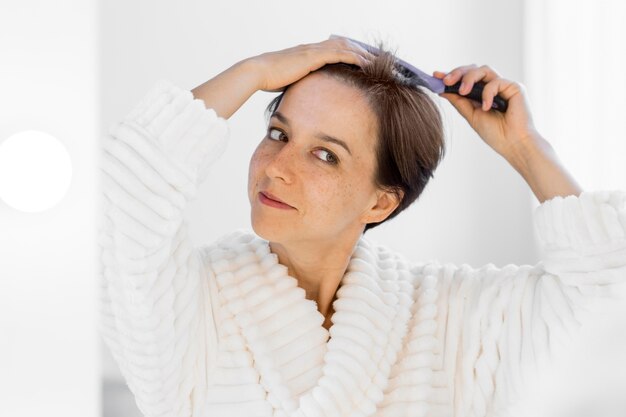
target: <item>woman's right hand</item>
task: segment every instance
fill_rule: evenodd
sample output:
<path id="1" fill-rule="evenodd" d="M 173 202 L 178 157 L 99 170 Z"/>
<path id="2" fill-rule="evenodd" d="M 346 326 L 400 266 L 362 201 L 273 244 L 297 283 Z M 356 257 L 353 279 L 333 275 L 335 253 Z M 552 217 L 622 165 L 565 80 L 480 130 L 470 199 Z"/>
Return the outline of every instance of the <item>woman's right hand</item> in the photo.
<path id="1" fill-rule="evenodd" d="M 339 37 L 316 43 L 299 45 L 295 47 L 273 52 L 269 52 L 240 61 L 221 73 L 191 90 L 194 97 L 203 100 L 206 107 L 214 109 L 217 115 L 227 119 L 233 114 L 258 90 L 273 92 L 283 91 L 286 86 L 295 82 L 328 63 L 345 62 L 361 66 L 365 63 L 367 58 L 373 57 L 369 52 L 345 38 Z"/>
<path id="2" fill-rule="evenodd" d="M 341 62 L 363 66 L 373 55 L 360 46 L 341 36 L 316 43 L 304 44 L 278 51 L 264 53 L 247 59 L 256 68 L 259 84 L 257 89 L 268 92 L 278 92 L 283 91 L 285 87 L 295 82 L 316 70 L 327 64 Z"/>

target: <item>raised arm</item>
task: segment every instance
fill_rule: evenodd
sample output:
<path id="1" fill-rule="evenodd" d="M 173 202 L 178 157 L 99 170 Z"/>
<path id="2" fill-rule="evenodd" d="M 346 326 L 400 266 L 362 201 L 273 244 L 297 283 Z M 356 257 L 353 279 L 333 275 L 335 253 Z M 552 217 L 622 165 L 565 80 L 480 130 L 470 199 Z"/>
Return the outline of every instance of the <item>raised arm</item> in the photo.
<path id="1" fill-rule="evenodd" d="M 522 176 L 541 203 L 557 196 L 580 195 L 582 188 L 560 162 L 549 142 L 543 138 L 535 128 L 530 111 L 525 89 L 522 84 L 504 79 L 494 70 L 487 66 L 478 67 L 471 65 L 459 67 L 446 74 L 436 71 L 434 75 L 443 79 L 445 85 L 452 85 L 462 80 L 460 95 L 452 94 L 442 94 L 460 113 L 486 144 L 508 161 L 515 170 Z M 482 107 L 474 102 L 461 96 L 470 92 L 473 84 L 480 81 L 485 82 Z M 509 108 L 505 114 L 490 110 L 493 99 L 498 94 L 509 102 Z"/>
<path id="2" fill-rule="evenodd" d="M 210 107 L 237 109 L 254 91 L 254 84 L 241 92 L 246 83 L 246 75 L 241 66 L 235 66 L 205 84 L 205 92 L 214 88 L 220 94 L 207 106 L 202 100 L 195 100 L 191 92 L 179 88 L 164 80 L 157 83 L 126 118 L 111 128 L 102 143 L 101 163 L 103 222 L 100 233 L 100 244 L 102 249 L 101 332 L 123 374 L 140 410 L 147 416 L 189 416 L 194 403 L 200 401 L 207 373 L 215 362 L 218 341 L 215 320 L 217 312 L 217 287 L 208 277 L 197 250 L 190 243 L 183 215 L 188 202 L 195 197 L 199 185 L 207 175 L 211 164 L 224 152 L 228 138 L 227 121 Z M 228 90 L 239 92 L 231 95 Z"/>
<path id="3" fill-rule="evenodd" d="M 476 416 L 495 415 L 518 400 L 554 359 L 569 346 L 585 321 L 594 319 L 594 307 L 612 299 L 626 304 L 626 191 L 584 191 L 561 165 L 549 144 L 536 132 L 528 109 L 523 86 L 503 79 L 488 67 L 469 66 L 456 69 L 444 83 L 453 84 L 463 77 L 467 87 L 460 92 L 469 91 L 472 83 L 481 80 L 487 81 L 483 94 L 483 108 L 460 96 L 444 94 L 486 143 L 506 159 L 526 180 L 541 204 L 534 212 L 534 225 L 546 256 L 536 265 L 507 265 L 501 269 L 490 263 L 477 270 L 466 265 L 459 268 L 450 265 L 442 274 L 439 285 L 440 295 L 439 330 L 444 341 L 441 364 L 452 392 L 455 416 Z M 509 107 L 505 115 L 490 110 L 491 100 L 497 93 L 509 101 Z"/>
<path id="4" fill-rule="evenodd" d="M 223 73 L 205 83 L 198 86 L 191 91 L 195 97 L 203 100 L 207 107 L 214 108 L 219 116 L 229 118 L 254 91 L 259 90 L 270 92 L 276 92 L 283 91 L 286 87 L 326 64 L 342 62 L 360 65 L 365 63 L 371 54 L 358 45 L 352 43 L 346 39 L 340 38 L 309 44 L 303 44 L 293 47 L 277 51 L 267 52 L 244 60 L 232 67 L 232 71 Z M 222 100 L 225 94 L 232 98 L 228 101 Z"/>
<path id="5" fill-rule="evenodd" d="M 159 81 L 125 119 L 113 127 L 103 141 L 101 158 L 102 186 L 101 204 L 103 208 L 99 239 L 102 250 L 102 276 L 100 330 L 141 410 L 147 416 L 191 416 L 196 405 L 201 405 L 206 392 L 207 376 L 216 361 L 218 342 L 217 329 L 218 291 L 212 272 L 204 267 L 199 251 L 191 246 L 183 216 L 188 202 L 195 197 L 200 183 L 205 179 L 212 164 L 224 151 L 228 137 L 227 120 L 256 90 L 277 91 L 329 62 L 362 63 L 364 50 L 340 38 L 263 54 L 240 62 L 191 91 L 181 89 L 166 81 Z"/>

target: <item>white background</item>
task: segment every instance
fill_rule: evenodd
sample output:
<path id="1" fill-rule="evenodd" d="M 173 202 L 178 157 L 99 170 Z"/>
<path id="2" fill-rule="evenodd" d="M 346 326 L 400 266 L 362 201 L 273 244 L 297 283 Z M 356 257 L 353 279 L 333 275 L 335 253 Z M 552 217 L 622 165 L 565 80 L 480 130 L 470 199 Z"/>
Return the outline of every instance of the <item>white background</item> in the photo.
<path id="1" fill-rule="evenodd" d="M 50 133 L 60 141 L 70 153 L 73 169 L 72 183 L 64 199 L 51 209 L 40 213 L 22 213 L 0 201 L 0 416 L 94 416 L 100 408 L 100 343 L 96 331 L 96 265 L 95 229 L 96 140 L 99 131 L 98 86 L 97 12 L 95 0 L 38 1 L 30 0 L 3 0 L 0 6 L 0 142 L 19 131 L 34 129 Z"/>
<path id="2" fill-rule="evenodd" d="M 8 0 L 0 8 L 0 141 L 26 127 L 49 131 L 66 144 L 71 153 L 75 173 L 71 190 L 56 208 L 41 214 L 22 214 L 0 203 L 0 415 L 90 416 L 100 414 L 100 348 L 104 357 L 103 376 L 107 381 L 121 381 L 119 373 L 94 330 L 97 263 L 95 233 L 96 153 L 99 137 L 130 110 L 158 78 L 167 78 L 183 88 L 192 89 L 245 57 L 324 39 L 333 33 L 368 42 L 380 38 L 397 50 L 397 55 L 428 73 L 471 63 L 491 65 L 507 78 L 524 82 L 524 40 L 533 22 L 523 22 L 524 6 L 522 0 L 420 1 L 271 1 L 106 1 L 84 0 L 62 1 Z M 413 260 L 437 259 L 458 264 L 535 264 L 542 257 L 533 233 L 532 210 L 538 202 L 521 177 L 502 158 L 485 145 L 450 105 L 437 97 L 445 117 L 448 140 L 447 155 L 417 203 L 396 218 L 366 234 Z M 263 109 L 275 94 L 257 92 L 230 120 L 230 145 L 187 210 L 193 240 L 199 245 L 238 227 L 249 227 L 249 206 L 246 193 L 248 160 L 265 130 Z M 115 415 L 135 416 L 132 401 L 126 410 Z M 531 103 L 537 93 L 530 90 Z"/>
<path id="3" fill-rule="evenodd" d="M 304 3 L 288 1 L 256 2 L 193 2 L 183 6 L 163 1 L 136 1 L 131 4 L 118 0 L 102 2 L 102 52 L 103 124 L 109 126 L 122 118 L 159 78 L 166 78 L 183 88 L 192 89 L 242 59 L 265 52 L 323 40 L 334 33 L 365 41 L 380 37 L 396 48 L 399 56 L 429 73 L 471 63 L 491 65 L 509 79 L 522 79 L 521 2 L 480 1 L 468 3 L 450 0 L 437 2 L 391 2 L 385 8 L 378 2 L 341 2 L 321 1 Z M 448 152 L 425 191 L 415 205 L 393 220 L 366 234 L 415 259 L 436 258 L 443 262 L 468 263 L 476 265 L 492 262 L 500 266 L 510 263 L 534 263 L 538 258 L 532 238 L 531 214 L 532 194 L 519 174 L 485 144 L 446 101 L 436 97 L 442 107 L 448 130 Z M 213 175 L 203 184 L 199 198 L 189 206 L 192 238 L 199 244 L 236 228 L 249 225 L 249 205 L 246 192 L 248 163 L 253 150 L 265 133 L 264 107 L 276 94 L 257 92 L 230 120 L 231 139 L 227 151 L 212 168 Z"/>

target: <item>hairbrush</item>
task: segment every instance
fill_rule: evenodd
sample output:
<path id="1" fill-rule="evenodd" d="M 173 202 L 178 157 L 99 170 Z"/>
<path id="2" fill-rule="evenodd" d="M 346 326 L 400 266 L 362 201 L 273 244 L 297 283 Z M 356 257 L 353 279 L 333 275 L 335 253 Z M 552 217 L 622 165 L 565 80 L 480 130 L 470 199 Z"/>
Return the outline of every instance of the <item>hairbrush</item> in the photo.
<path id="1" fill-rule="evenodd" d="M 395 56 L 398 71 L 404 76 L 415 84 L 424 87 L 437 94 L 444 93 L 452 93 L 466 97 L 482 105 L 482 95 L 485 84 L 484 82 L 476 82 L 469 93 L 464 95 L 459 94 L 459 89 L 461 84 L 461 80 L 450 86 L 445 85 L 443 80 L 429 75 L 403 60 Z M 379 49 L 359 41 L 343 36 L 331 34 L 329 39 L 340 38 L 344 38 L 362 47 L 372 54 L 377 55 L 381 52 Z M 505 112 L 508 106 L 507 100 L 496 94 L 490 108 L 501 112 Z"/>

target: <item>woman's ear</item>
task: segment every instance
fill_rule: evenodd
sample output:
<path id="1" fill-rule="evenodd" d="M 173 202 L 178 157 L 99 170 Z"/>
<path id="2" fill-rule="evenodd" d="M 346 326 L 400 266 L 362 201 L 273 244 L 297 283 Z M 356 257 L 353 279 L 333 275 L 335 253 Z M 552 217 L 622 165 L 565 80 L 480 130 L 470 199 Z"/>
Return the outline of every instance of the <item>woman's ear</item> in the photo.
<path id="1" fill-rule="evenodd" d="M 400 204 L 404 196 L 404 192 L 401 190 L 394 192 L 379 190 L 376 193 L 376 200 L 373 205 L 366 213 L 365 223 L 376 223 L 381 222 L 387 218 Z"/>

